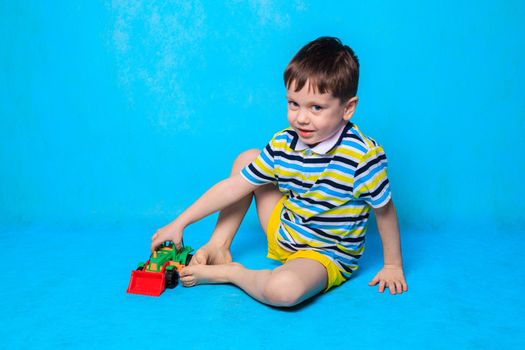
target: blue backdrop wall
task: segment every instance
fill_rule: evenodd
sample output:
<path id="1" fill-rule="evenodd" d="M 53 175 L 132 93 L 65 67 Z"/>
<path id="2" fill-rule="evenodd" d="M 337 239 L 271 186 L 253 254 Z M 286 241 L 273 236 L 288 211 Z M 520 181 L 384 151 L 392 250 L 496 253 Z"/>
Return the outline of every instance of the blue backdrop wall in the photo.
<path id="1" fill-rule="evenodd" d="M 524 5 L 519 1 L 393 1 L 342 2 L 325 1 L 151 1 L 75 2 L 1 1 L 0 6 L 0 223 L 4 225 L 48 224 L 63 225 L 133 224 L 139 222 L 164 222 L 175 216 L 215 182 L 227 175 L 232 161 L 244 148 L 263 147 L 274 132 L 287 126 L 282 72 L 290 58 L 304 43 L 324 35 L 337 36 L 354 48 L 361 60 L 360 103 L 353 121 L 384 145 L 390 160 L 390 176 L 402 225 L 417 228 L 439 228 L 449 225 L 509 227 L 525 227 L 523 175 L 525 171 L 524 138 L 525 99 L 519 86 L 525 80 Z"/>

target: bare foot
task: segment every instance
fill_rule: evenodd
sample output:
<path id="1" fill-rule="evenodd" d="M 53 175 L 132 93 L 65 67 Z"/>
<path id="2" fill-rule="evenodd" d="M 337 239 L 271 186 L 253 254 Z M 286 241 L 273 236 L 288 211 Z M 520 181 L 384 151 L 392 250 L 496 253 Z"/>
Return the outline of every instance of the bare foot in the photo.
<path id="1" fill-rule="evenodd" d="M 194 265 L 183 268 L 180 274 L 180 280 L 185 287 L 190 287 L 201 284 L 206 284 L 229 283 L 231 272 L 242 267 L 239 263 L 232 262 L 227 264 L 215 265 Z"/>
<path id="2" fill-rule="evenodd" d="M 224 264 L 232 262 L 231 254 L 228 248 L 224 248 L 220 246 L 210 242 L 209 242 L 197 250 L 190 262 L 189 266 L 198 265 L 217 265 Z"/>

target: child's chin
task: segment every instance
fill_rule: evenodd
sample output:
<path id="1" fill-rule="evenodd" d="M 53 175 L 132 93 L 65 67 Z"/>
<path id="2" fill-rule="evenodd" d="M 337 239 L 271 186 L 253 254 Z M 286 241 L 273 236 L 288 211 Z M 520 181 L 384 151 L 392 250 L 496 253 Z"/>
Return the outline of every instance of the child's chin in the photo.
<path id="1" fill-rule="evenodd" d="M 309 145 L 317 143 L 317 141 L 313 138 L 308 138 L 300 137 L 300 140 L 307 145 Z"/>
<path id="2" fill-rule="evenodd" d="M 303 139 L 302 142 L 311 148 L 315 147 L 316 146 L 321 142 L 317 140 L 310 138 L 312 139 Z"/>

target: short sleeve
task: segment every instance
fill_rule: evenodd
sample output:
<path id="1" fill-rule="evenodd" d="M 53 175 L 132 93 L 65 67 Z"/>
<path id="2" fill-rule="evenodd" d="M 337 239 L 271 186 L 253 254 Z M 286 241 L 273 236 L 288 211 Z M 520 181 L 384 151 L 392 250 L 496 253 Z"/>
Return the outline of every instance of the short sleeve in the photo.
<path id="1" fill-rule="evenodd" d="M 383 149 L 380 145 L 371 149 L 365 154 L 363 156 L 356 170 L 354 178 L 354 197 L 365 200 L 368 204 L 374 208 L 379 208 L 387 204 L 391 197 L 391 192 L 387 175 L 387 159 Z"/>
<path id="2" fill-rule="evenodd" d="M 272 147 L 272 143 L 274 140 L 273 138 L 255 160 L 251 163 L 241 170 L 241 175 L 249 182 L 257 186 L 269 183 L 276 183 L 276 179 L 274 171 L 274 152 Z"/>

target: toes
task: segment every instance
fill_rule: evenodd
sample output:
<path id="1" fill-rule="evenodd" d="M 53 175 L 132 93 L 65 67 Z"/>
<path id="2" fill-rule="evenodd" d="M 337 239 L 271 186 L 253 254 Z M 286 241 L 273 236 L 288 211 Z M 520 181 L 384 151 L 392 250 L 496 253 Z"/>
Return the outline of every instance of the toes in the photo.
<path id="1" fill-rule="evenodd" d="M 207 254 L 203 253 L 201 253 L 196 260 L 196 263 L 199 264 L 206 264 L 207 262 Z"/>
<path id="2" fill-rule="evenodd" d="M 195 279 L 191 276 L 184 276 L 186 277 L 181 277 L 180 280 L 183 285 L 183 286 L 188 287 L 194 286 L 195 284 Z"/>
<path id="3" fill-rule="evenodd" d="M 180 272 L 179 275 L 181 278 L 182 280 L 182 277 L 186 277 L 192 274 L 192 270 L 191 266 L 186 266 L 188 267 L 184 267 Z"/>
<path id="4" fill-rule="evenodd" d="M 193 257 L 190 262 L 190 265 L 206 264 L 207 257 L 205 253 L 201 250 L 200 250 L 196 252 L 196 253 Z"/>

